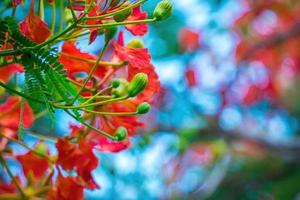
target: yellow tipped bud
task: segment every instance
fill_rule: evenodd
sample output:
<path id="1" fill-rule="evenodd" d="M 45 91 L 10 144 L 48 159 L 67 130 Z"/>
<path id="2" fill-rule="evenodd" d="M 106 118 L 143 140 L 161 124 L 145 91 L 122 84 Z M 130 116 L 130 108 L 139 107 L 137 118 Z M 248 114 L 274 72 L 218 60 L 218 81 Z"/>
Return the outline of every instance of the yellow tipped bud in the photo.
<path id="1" fill-rule="evenodd" d="M 134 38 L 136 39 L 132 39 L 127 45 L 127 47 L 134 48 L 143 48 L 144 45 L 142 40 L 138 38 Z"/>

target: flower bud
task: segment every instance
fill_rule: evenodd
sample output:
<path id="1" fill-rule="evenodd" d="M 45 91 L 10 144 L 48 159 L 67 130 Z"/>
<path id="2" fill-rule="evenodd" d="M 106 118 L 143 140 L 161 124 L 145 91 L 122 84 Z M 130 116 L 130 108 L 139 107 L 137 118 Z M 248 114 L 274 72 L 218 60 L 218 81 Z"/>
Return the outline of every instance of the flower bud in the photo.
<path id="1" fill-rule="evenodd" d="M 159 21 L 163 20 L 167 18 L 171 15 L 173 8 L 173 7 L 172 3 L 168 0 L 162 0 L 164 1 L 160 1 L 157 5 L 153 13 L 154 18 L 158 21 Z"/>
<path id="2" fill-rule="evenodd" d="M 138 38 L 134 38 L 136 39 L 132 39 L 127 45 L 127 47 L 134 48 L 143 48 L 144 45 L 142 40 Z"/>
<path id="3" fill-rule="evenodd" d="M 114 20 L 117 22 L 122 22 L 128 18 L 132 13 L 133 12 L 132 9 L 128 9 L 126 10 L 125 10 L 115 15 L 114 16 Z M 130 2 L 126 2 L 119 8 L 121 9 L 125 8 L 130 5 Z"/>
<path id="4" fill-rule="evenodd" d="M 128 86 L 128 96 L 130 97 L 134 97 L 141 93 L 146 87 L 148 82 L 148 76 L 144 73 L 137 73 L 132 79 Z"/>
<path id="5" fill-rule="evenodd" d="M 117 33 L 118 27 L 116 26 L 111 26 L 107 28 L 106 27 L 105 34 L 105 41 L 106 43 L 110 41 L 115 35 Z"/>
<path id="6" fill-rule="evenodd" d="M 128 96 L 128 84 L 127 80 L 123 79 L 119 79 L 118 82 L 119 80 L 119 85 L 117 87 L 112 89 L 112 95 L 116 97 L 121 97 Z"/>
<path id="7" fill-rule="evenodd" d="M 118 86 L 121 84 L 119 79 L 113 79 L 111 82 L 111 86 L 114 88 L 120 87 Z"/>
<path id="8" fill-rule="evenodd" d="M 137 107 L 137 113 L 140 114 L 144 114 L 148 113 L 151 108 L 150 104 L 149 104 L 145 102 L 141 104 Z"/>
<path id="9" fill-rule="evenodd" d="M 114 134 L 115 137 L 115 140 L 120 141 L 121 141 L 125 140 L 128 134 L 127 130 L 126 128 L 121 126 L 120 128 L 119 126 L 115 132 L 115 136 Z"/>

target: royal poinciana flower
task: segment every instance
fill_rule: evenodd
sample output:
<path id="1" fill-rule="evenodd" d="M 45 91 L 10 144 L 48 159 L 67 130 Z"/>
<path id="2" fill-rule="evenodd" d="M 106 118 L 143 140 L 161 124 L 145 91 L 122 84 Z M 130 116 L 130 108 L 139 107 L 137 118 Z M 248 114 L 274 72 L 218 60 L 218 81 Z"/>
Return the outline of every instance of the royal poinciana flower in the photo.
<path id="1" fill-rule="evenodd" d="M 135 39 L 125 46 L 123 32 L 120 31 L 118 41 L 114 39 L 118 32 L 118 26 L 124 26 L 132 35 L 142 36 L 149 30 L 146 23 L 155 22 L 157 19 L 148 19 L 148 14 L 141 9 L 142 1 L 111 1 L 105 0 L 69 1 L 67 7 L 60 10 L 66 12 L 65 21 L 60 20 L 60 31 L 56 28 L 58 23 L 54 14 L 57 13 L 56 1 L 49 0 L 45 2 L 51 4 L 53 13 L 51 27 L 43 19 L 45 13 L 43 3 L 34 9 L 34 0 L 30 0 L 31 4 L 29 14 L 19 24 L 11 16 L 0 20 L 1 27 L 0 34 L 0 99 L 0 133 L 1 137 L 0 148 L 0 160 L 3 168 L 7 171 L 13 185 L 0 182 L 0 199 L 9 197 L 17 199 L 25 199 L 46 198 L 50 200 L 78 200 L 83 199 L 84 189 L 99 189 L 101 184 L 95 181 L 92 173 L 99 165 L 99 159 L 94 152 L 118 152 L 130 147 L 132 138 L 137 134 L 138 129 L 145 126 L 139 116 L 148 112 L 154 102 L 154 98 L 160 88 L 160 82 L 151 61 L 151 56 L 148 50 L 143 45 L 140 39 Z M 78 124 L 71 126 L 71 132 L 60 138 L 50 137 L 51 142 L 55 142 L 57 154 L 50 152 L 44 142 L 49 136 L 43 136 L 39 133 L 35 133 L 30 129 L 35 121 L 35 117 L 41 117 L 47 115 L 53 120 L 56 109 L 61 109 L 68 115 L 77 120 Z M 95 55 L 78 48 L 76 44 L 77 39 L 89 34 L 87 45 L 95 41 L 98 35 L 104 35 L 104 42 L 99 42 L 99 54 Z M 15 176 L 10 170 L 7 159 L 14 159 L 22 166 Z M 31 148 L 23 139 L 23 135 L 28 134 L 39 139 L 38 143 Z M 14 150 L 10 148 L 10 143 L 15 143 L 27 149 L 26 153 L 15 155 Z M 168 0 L 163 2 L 168 4 L 167 8 L 161 7 L 155 15 L 164 15 L 161 19 L 170 15 L 170 4 Z M 14 12 L 21 1 L 13 0 Z M 61 43 L 62 44 L 60 53 L 53 45 Z M 24 75 L 19 83 L 18 75 L 23 73 Z"/>

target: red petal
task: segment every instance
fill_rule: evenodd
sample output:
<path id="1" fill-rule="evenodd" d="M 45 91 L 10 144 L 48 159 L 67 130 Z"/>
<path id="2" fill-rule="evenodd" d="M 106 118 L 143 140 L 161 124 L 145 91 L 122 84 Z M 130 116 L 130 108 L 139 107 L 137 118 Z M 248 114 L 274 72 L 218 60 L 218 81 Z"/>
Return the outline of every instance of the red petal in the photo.
<path id="1" fill-rule="evenodd" d="M 50 35 L 51 33 L 48 27 L 48 25 L 32 12 L 30 12 L 30 13 L 26 18 L 26 19 L 19 24 L 20 30 L 20 32 L 33 41 L 37 43 L 41 43 L 45 41 Z"/>
<path id="2" fill-rule="evenodd" d="M 0 125 L 6 127 L 8 127 L 14 129 L 18 129 L 20 121 L 21 102 L 21 98 L 14 96 L 12 96 L 8 98 L 6 102 L 1 105 L 0 106 L 0 115 L 3 115 L 0 119 Z M 31 108 L 27 102 L 25 102 L 24 106 L 24 110 L 23 123 L 25 128 L 29 128 L 33 123 L 34 121 L 34 117 L 33 112 Z"/>
<path id="3" fill-rule="evenodd" d="M 34 154 L 35 153 L 29 152 L 23 155 L 19 155 L 17 156 L 17 160 L 21 163 L 23 170 L 23 171 L 26 176 L 30 173 L 32 173 L 36 179 L 38 179 L 42 178 L 45 174 L 49 167 L 49 165 L 48 161 L 44 158 L 39 157 Z"/>
<path id="4" fill-rule="evenodd" d="M 133 35 L 138 36 L 142 36 L 148 32 L 148 25 L 146 24 L 134 24 L 130 25 L 125 25 L 125 28 L 133 34 Z M 142 12 L 140 6 L 137 7 L 133 9 L 133 13 L 125 20 L 127 21 L 131 21 L 147 19 L 147 12 Z"/>

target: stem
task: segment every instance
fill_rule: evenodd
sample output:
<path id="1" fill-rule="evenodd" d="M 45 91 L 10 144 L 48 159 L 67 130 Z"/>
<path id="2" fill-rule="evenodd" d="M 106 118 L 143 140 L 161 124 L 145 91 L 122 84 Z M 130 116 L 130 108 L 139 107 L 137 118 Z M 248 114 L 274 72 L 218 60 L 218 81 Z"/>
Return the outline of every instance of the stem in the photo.
<path id="1" fill-rule="evenodd" d="M 15 90 L 9 87 L 1 81 L 0 82 L 0 86 L 10 91 L 11 92 L 23 97 L 29 100 L 35 101 L 35 102 L 39 103 L 44 104 L 44 101 L 39 100 L 26 95 L 26 94 L 23 93 Z"/>
<path id="2" fill-rule="evenodd" d="M 108 24 L 103 24 L 87 25 L 82 25 L 78 24 L 77 27 L 84 28 L 104 28 L 113 26 L 122 25 L 138 24 L 142 24 L 154 22 L 156 21 L 156 18 L 151 18 L 153 19 L 136 20 L 132 21 L 116 22 Z"/>
<path id="3" fill-rule="evenodd" d="M 60 21 L 59 32 L 62 32 L 63 28 L 64 16 L 64 0 L 60 0 Z"/>
<path id="4" fill-rule="evenodd" d="M 103 115 L 118 116 L 131 116 L 139 114 L 136 112 L 104 112 L 91 110 L 85 109 L 80 109 L 86 112 L 92 113 L 95 114 Z"/>
<path id="5" fill-rule="evenodd" d="M 68 80 L 69 81 L 73 83 L 73 84 L 79 86 L 80 87 L 84 86 L 83 85 L 70 78 L 67 78 Z M 91 92 L 94 92 L 94 90 L 90 88 L 85 87 L 84 90 Z"/>
<path id="6" fill-rule="evenodd" d="M 33 149 L 24 143 L 18 140 L 7 136 L 1 133 L 0 134 L 1 136 L 11 141 L 12 142 L 13 142 L 20 145 L 21 146 L 25 148 L 33 153 L 38 156 L 46 159 L 50 162 L 51 162 L 50 158 L 47 155 L 39 153 L 39 152 L 34 149 Z"/>
<path id="7" fill-rule="evenodd" d="M 66 29 L 55 36 L 44 42 L 40 44 L 35 46 L 34 49 L 38 49 L 43 47 L 53 42 L 64 35 L 70 31 L 75 27 L 76 27 L 77 23 L 81 21 L 87 14 L 87 11 L 84 11 L 81 17 L 75 20 L 73 24 L 67 27 Z"/>
<path id="8" fill-rule="evenodd" d="M 54 33 L 55 31 L 56 17 L 56 1 L 54 0 L 52 3 L 52 17 L 51 32 Z"/>
<path id="9" fill-rule="evenodd" d="M 79 122 L 81 123 L 90 129 L 95 131 L 97 133 L 101 135 L 102 136 L 106 137 L 110 139 L 115 140 L 115 137 L 105 132 L 100 130 L 89 124 L 82 121 L 80 121 L 71 113 L 66 109 L 65 110 L 68 114 Z"/>
<path id="10" fill-rule="evenodd" d="M 74 21 L 78 20 L 77 19 L 75 12 L 73 8 L 73 5 L 72 0 L 68 0 L 68 2 L 70 6 L 71 13 Z"/>
<path id="11" fill-rule="evenodd" d="M 93 100 L 97 98 L 97 96 L 101 95 L 103 93 L 110 90 L 111 89 L 112 89 L 111 85 L 110 87 L 105 88 L 101 90 L 91 97 L 86 101 L 80 105 L 85 105 Z"/>
<path id="12" fill-rule="evenodd" d="M 126 11 L 132 8 L 136 7 L 141 4 L 147 1 L 148 0 L 143 0 L 139 1 L 129 6 L 122 9 L 117 10 L 117 11 L 101 15 L 97 16 L 87 17 L 87 19 L 99 19 L 109 17 L 120 13 L 124 11 Z"/>
<path id="13" fill-rule="evenodd" d="M 16 186 L 19 192 L 22 197 L 22 199 L 26 199 L 24 198 L 26 197 L 24 192 L 22 188 L 19 184 L 17 180 L 15 178 L 13 174 L 9 168 L 7 164 L 7 163 L 3 157 L 2 153 L 1 155 L 0 153 L 0 161 L 3 167 L 4 168 L 5 168 L 8 174 Z"/>
<path id="14" fill-rule="evenodd" d="M 54 105 L 55 107 L 65 109 L 77 109 L 81 108 L 92 107 L 102 105 L 109 103 L 115 102 L 127 99 L 128 98 L 126 95 L 125 97 L 121 97 L 117 98 L 104 101 L 94 103 L 83 105 L 74 106 L 58 105 Z"/>
<path id="15" fill-rule="evenodd" d="M 40 0 L 40 4 L 39 15 L 44 22 L 44 13 L 45 15 L 44 10 L 44 0 Z"/>
<path id="16" fill-rule="evenodd" d="M 99 64 L 99 63 L 103 56 L 107 48 L 108 44 L 108 43 L 107 41 L 104 45 L 104 46 L 100 52 L 98 58 L 95 63 L 90 72 L 87 78 L 84 82 L 82 86 L 79 90 L 77 94 L 73 99 L 71 102 L 72 105 L 77 99 L 86 86 L 88 82 L 92 77 L 95 71 Z"/>
<path id="17" fill-rule="evenodd" d="M 56 138 L 44 135 L 43 135 L 29 131 L 26 131 L 26 135 L 27 134 L 35 138 L 42 140 L 46 140 L 50 142 L 54 142 L 54 144 L 57 140 Z"/>

